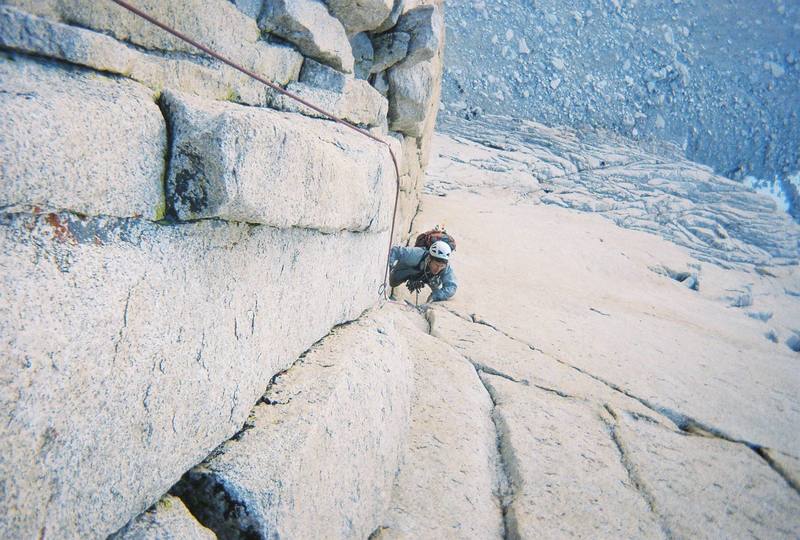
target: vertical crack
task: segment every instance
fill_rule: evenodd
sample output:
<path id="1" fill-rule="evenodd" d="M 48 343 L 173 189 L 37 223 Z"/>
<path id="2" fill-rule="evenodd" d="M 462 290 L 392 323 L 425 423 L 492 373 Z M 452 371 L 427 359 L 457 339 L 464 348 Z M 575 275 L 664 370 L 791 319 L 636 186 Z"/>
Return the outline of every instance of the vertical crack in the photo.
<path id="1" fill-rule="evenodd" d="M 501 511 L 502 539 L 516 539 L 520 537 L 516 521 L 513 515 L 512 507 L 515 494 L 515 487 L 512 478 L 510 463 L 513 455 L 513 449 L 504 436 L 505 430 L 502 424 L 502 419 L 497 409 L 498 404 L 495 395 L 490 386 L 482 377 L 483 367 L 456 351 L 474 370 L 478 379 L 491 400 L 492 406 L 490 414 L 495 433 L 495 441 L 497 456 L 495 496 Z M 435 321 L 435 314 L 433 310 L 427 310 L 424 315 L 428 323 L 428 333 L 433 337 L 433 329 Z M 496 375 L 517 383 L 527 384 L 499 372 Z"/>
<path id="2" fill-rule="evenodd" d="M 599 382 L 612 390 L 638 402 L 643 406 L 668 419 L 681 431 L 691 435 L 715 438 L 738 444 L 743 444 L 753 451 L 774 471 L 782 478 L 791 489 L 800 495 L 800 483 L 797 479 L 769 454 L 769 449 L 761 445 L 739 438 L 734 437 L 717 428 L 711 426 L 670 408 L 658 405 L 636 395 L 614 383 L 563 360 L 553 353 L 547 352 L 511 335 L 473 314 L 470 318 L 444 306 L 440 306 L 444 309 L 462 320 L 489 327 L 509 339 L 528 347 L 533 351 L 544 354 L 559 363 Z M 429 323 L 432 314 L 429 309 Z"/>
<path id="3" fill-rule="evenodd" d="M 613 420 L 609 421 L 604 415 L 600 415 L 601 420 L 605 423 L 612 441 L 617 449 L 620 457 L 620 461 L 627 474 L 629 480 L 632 485 L 640 495 L 647 505 L 649 510 L 655 517 L 662 531 L 667 539 L 673 539 L 674 535 L 663 516 L 659 513 L 654 496 L 649 492 L 640 476 L 637 472 L 634 465 L 629 458 L 625 445 L 618 432 L 616 423 L 617 415 L 613 409 L 606 404 L 605 409 L 609 413 Z"/>

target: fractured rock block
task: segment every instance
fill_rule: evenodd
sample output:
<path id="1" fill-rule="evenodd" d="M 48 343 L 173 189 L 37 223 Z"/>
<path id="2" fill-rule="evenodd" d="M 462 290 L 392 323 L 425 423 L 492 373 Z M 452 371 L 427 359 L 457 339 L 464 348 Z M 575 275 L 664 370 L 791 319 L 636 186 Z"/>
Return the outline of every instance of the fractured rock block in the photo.
<path id="1" fill-rule="evenodd" d="M 354 57 L 344 28 L 338 20 L 329 14 L 324 4 L 316 0 L 266 0 L 258 23 L 263 30 L 281 37 L 296 45 L 303 55 L 316 59 L 346 73 L 353 73 Z"/>
<path id="2" fill-rule="evenodd" d="M 404 59 L 408 52 L 409 43 L 411 38 L 410 34 L 403 32 L 393 32 L 377 36 L 374 40 L 374 60 L 370 72 L 377 73 L 387 69 Z"/>
<path id="3" fill-rule="evenodd" d="M 406 339 L 414 370 L 414 392 L 411 407 L 411 427 L 407 443 L 406 457 L 395 482 L 390 508 L 382 524 L 381 539 L 398 538 L 501 538 L 503 526 L 499 502 L 496 496 L 498 481 L 496 470 L 498 459 L 495 429 L 491 418 L 492 403 L 477 374 L 469 362 L 444 343 L 412 325 L 399 309 L 395 318 Z M 407 314 L 427 326 L 426 321 L 415 312 Z"/>
<path id="4" fill-rule="evenodd" d="M 389 94 L 389 123 L 390 129 L 415 137 L 419 137 L 423 135 L 426 122 L 431 107 L 431 103 L 436 93 L 437 77 L 437 71 L 432 61 L 425 61 L 412 64 L 408 64 L 404 61 L 388 70 Z"/>
<path id="5" fill-rule="evenodd" d="M 410 34 L 410 40 L 408 47 L 408 53 L 405 61 L 409 66 L 419 62 L 429 60 L 436 56 L 443 42 L 444 26 L 444 19 L 441 7 L 436 4 L 418 7 L 407 12 L 399 19 L 394 31 Z"/>
<path id="6" fill-rule="evenodd" d="M 332 14 L 341 21 L 348 35 L 352 35 L 361 32 L 374 30 L 389 17 L 393 7 L 393 0 L 324 0 Z"/>
<path id="7" fill-rule="evenodd" d="M 159 224 L 137 219 L 81 218 L 71 214 L 0 214 L 0 380 L 0 478 L 4 478 L 0 498 L 0 529 L 7 538 L 104 538 L 152 505 L 189 469 L 239 430 L 274 374 L 284 369 L 335 325 L 354 319 L 374 304 L 382 278 L 388 234 L 322 233 L 298 228 L 284 229 L 211 220 L 187 224 Z"/>
<path id="8" fill-rule="evenodd" d="M 372 43 L 369 37 L 366 33 L 362 32 L 351 37 L 350 41 L 354 56 L 355 62 L 355 76 L 360 79 L 368 79 L 374 56 L 374 51 Z"/>
<path id="9" fill-rule="evenodd" d="M 131 520 L 123 529 L 109 536 L 109 540 L 216 540 L 216 535 L 210 530 L 202 526 L 191 514 L 180 499 L 170 495 L 166 495 L 153 506 L 144 513 Z"/>
<path id="10" fill-rule="evenodd" d="M 349 325 L 338 328 L 308 351 L 296 365 L 278 377 L 253 411 L 245 429 L 237 438 L 221 446 L 213 457 L 188 472 L 175 489 L 196 515 L 225 538 L 365 538 L 379 525 L 386 510 L 408 428 L 412 376 L 405 345 L 384 309 L 367 315 Z"/>
<path id="11" fill-rule="evenodd" d="M 229 99 L 234 95 L 239 102 L 262 105 L 267 103 L 267 90 L 264 85 L 232 69 L 217 63 L 206 65 L 184 58 L 172 58 L 143 52 L 132 48 L 102 33 L 52 21 L 41 17 L 37 17 L 9 6 L 0 6 L 0 45 L 18 51 L 57 59 L 105 72 L 121 75 L 142 83 L 159 92 L 164 88 L 170 88 L 216 99 Z M 274 82 L 284 84 L 297 80 L 303 56 L 289 46 L 270 44 L 266 52 L 273 57 L 269 71 L 261 73 Z"/>
<path id="12" fill-rule="evenodd" d="M 150 90 L 134 82 L 106 77 L 85 70 L 65 68 L 61 65 L 20 56 L 0 57 L 0 107 L 4 113 L 0 135 L 0 175 L 3 179 L 0 195 L 0 207 L 39 207 L 52 210 L 65 209 L 84 214 L 122 216 L 141 216 L 147 219 L 163 218 L 165 206 L 162 182 L 165 167 L 166 145 L 166 124 Z"/>
<path id="13" fill-rule="evenodd" d="M 294 64 L 295 59 L 285 54 L 284 47 L 278 47 L 261 40 L 260 31 L 255 21 L 240 11 L 227 0 L 183 0 L 179 2 L 164 2 L 160 0 L 135 0 L 132 4 L 157 19 L 206 44 L 216 51 L 238 62 L 271 80 L 278 80 L 289 67 L 286 63 Z M 13 5 L 33 14 L 106 33 L 122 41 L 127 41 L 145 48 L 163 51 L 197 54 L 197 50 L 192 46 L 165 32 L 156 26 L 111 2 L 97 2 L 93 0 L 4 0 L 5 4 Z"/>
<path id="14" fill-rule="evenodd" d="M 172 157 L 167 185 L 170 200 L 179 219 L 220 218 L 233 221 L 265 224 L 280 228 L 301 227 L 330 232 L 343 230 L 358 231 L 382 231 L 388 227 L 394 188 L 394 172 L 386 147 L 341 125 L 272 110 L 204 100 L 166 91 L 163 97 L 173 135 Z"/>

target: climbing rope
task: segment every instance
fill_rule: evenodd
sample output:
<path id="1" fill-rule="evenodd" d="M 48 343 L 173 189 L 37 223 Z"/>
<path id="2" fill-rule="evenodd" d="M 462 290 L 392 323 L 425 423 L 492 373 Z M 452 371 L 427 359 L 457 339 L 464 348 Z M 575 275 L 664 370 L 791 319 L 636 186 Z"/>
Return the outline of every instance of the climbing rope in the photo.
<path id="1" fill-rule="evenodd" d="M 217 53 L 209 48 L 122 0 L 109 0 L 112 2 L 138 16 L 223 63 L 265 85 L 275 91 L 302 104 L 329 119 L 345 126 L 376 142 L 386 146 L 392 160 L 396 176 L 396 191 L 389 240 L 389 248 L 387 252 L 384 280 L 379 290 L 378 294 L 388 299 L 386 292 L 389 272 L 389 262 L 395 225 L 400 188 L 400 176 L 399 169 L 395 155 L 389 143 L 382 139 L 351 123 L 341 119 L 270 81 Z"/>

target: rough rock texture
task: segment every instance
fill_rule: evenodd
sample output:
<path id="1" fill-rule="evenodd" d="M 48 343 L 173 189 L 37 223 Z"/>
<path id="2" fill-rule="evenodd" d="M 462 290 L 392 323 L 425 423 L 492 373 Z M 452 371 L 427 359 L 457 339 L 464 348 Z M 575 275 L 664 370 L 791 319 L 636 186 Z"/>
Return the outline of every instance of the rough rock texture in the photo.
<path id="1" fill-rule="evenodd" d="M 581 133 L 510 121 L 501 127 L 481 122 L 438 138 L 426 189 L 412 229 L 416 232 L 444 222 L 460 243 L 451 261 L 459 278 L 459 291 L 451 301 L 427 309 L 432 335 L 448 342 L 475 366 L 493 392 L 497 431 L 511 488 L 504 496 L 506 534 L 525 528 L 528 537 L 563 536 L 592 523 L 608 530 L 636 527 L 621 536 L 794 538 L 797 534 L 798 413 L 796 355 L 783 341 L 800 316 L 800 271 L 788 262 L 789 245 L 797 239 L 798 226 L 763 203 L 766 199 L 684 160 L 672 159 L 601 134 Z M 624 217 L 632 214 L 657 227 L 653 232 L 668 238 L 675 221 L 702 211 L 701 205 L 727 200 L 731 201 L 725 228 L 740 241 L 725 251 L 694 242 L 690 251 L 653 234 L 628 229 Z M 666 206 L 634 214 L 636 197 L 644 207 L 652 203 L 647 188 L 677 185 Z M 623 218 L 616 222 L 590 213 L 593 204 L 615 213 Z M 586 204 L 583 209 L 554 203 L 572 198 Z M 690 182 L 677 184 L 682 177 L 705 179 L 695 190 Z M 769 328 L 782 338 L 774 342 L 763 338 Z M 548 509 L 542 521 L 535 518 L 540 505 Z M 584 536 L 620 536 L 589 530 Z M 513 242 L 498 242 L 514 230 Z M 595 505 L 603 510 L 585 512 L 579 509 Z M 619 199 L 602 201 L 609 191 Z M 694 276 L 696 288 L 683 282 Z"/>
<path id="2" fill-rule="evenodd" d="M 147 511 L 134 519 L 118 532 L 109 536 L 109 540 L 216 540 L 216 535 L 210 530 L 204 527 L 193 517 L 179 498 L 170 495 L 166 495 Z"/>
<path id="3" fill-rule="evenodd" d="M 395 27 L 395 31 L 408 34 L 410 39 L 406 61 L 409 66 L 419 62 L 433 59 L 439 53 L 444 37 L 444 20 L 443 9 L 438 4 L 419 7 L 405 13 L 399 20 Z"/>
<path id="4" fill-rule="evenodd" d="M 160 0 L 136 0 L 132 4 L 157 19 L 204 43 L 225 56 L 235 59 L 249 69 L 269 77 L 276 69 L 276 60 L 283 57 L 275 55 L 274 46 L 260 39 L 259 29 L 255 21 L 239 11 L 227 0 L 183 0 L 179 2 L 164 2 Z M 6 4 L 17 6 L 30 13 L 109 34 L 117 39 L 130 42 L 148 49 L 197 54 L 197 50 L 145 20 L 110 2 L 96 2 L 92 0 L 78 0 L 66 2 L 59 0 L 3 0 Z"/>
<path id="5" fill-rule="evenodd" d="M 737 263 L 768 265 L 796 264 L 800 253 L 800 227 L 768 197 L 740 183 L 712 173 L 708 168 L 686 160 L 669 147 L 642 148 L 623 138 L 602 132 L 557 130 L 532 122 L 493 116 L 485 120 L 462 121 L 450 118 L 441 122 L 448 132 L 466 144 L 460 147 L 466 157 L 458 167 L 458 180 L 449 169 L 450 177 L 432 178 L 430 190 L 448 189 L 445 185 L 480 177 L 483 184 L 499 182 L 520 192 L 526 201 L 545 203 L 603 216 L 622 227 L 651 232 L 689 249 L 696 258 L 729 267 Z M 480 168 L 487 175 L 477 174 Z"/>
<path id="6" fill-rule="evenodd" d="M 676 433 L 629 414 L 619 414 L 615 438 L 623 454 L 623 462 L 649 499 L 653 510 L 661 516 L 671 536 L 687 538 L 751 536 L 757 538 L 793 538 L 800 530 L 800 494 L 787 488 L 784 480 L 747 446 L 719 439 Z"/>
<path id="7" fill-rule="evenodd" d="M 491 418 L 492 403 L 471 364 L 441 341 L 426 335 L 425 331 L 398 317 L 397 322 L 408 344 L 408 353 L 413 362 L 415 384 L 411 410 L 411 425 L 404 464 L 395 482 L 390 509 L 382 521 L 379 538 L 501 538 L 503 528 L 500 504 L 495 494 L 499 480 L 497 468 L 498 458 L 495 431 Z M 425 320 L 412 311 L 414 319 Z"/>
<path id="8" fill-rule="evenodd" d="M 329 14 L 324 4 L 317 0 L 265 0 L 259 24 L 262 29 L 281 37 L 296 45 L 303 54 L 327 64 L 347 73 L 353 73 L 354 59 L 350 44 L 344 29 L 339 21 Z"/>
<path id="9" fill-rule="evenodd" d="M 0 207 L 67 209 L 86 214 L 121 216 L 141 216 L 147 219 L 160 219 L 164 214 L 165 205 L 162 184 L 165 170 L 166 128 L 164 120 L 151 92 L 137 83 L 100 76 L 80 69 L 61 69 L 53 64 L 20 56 L 0 56 L 0 107 L 3 111 L 3 128 L 0 132 L 0 175 L 3 179 Z M 128 152 L 132 146 L 137 152 Z"/>
<path id="10" fill-rule="evenodd" d="M 324 0 L 330 12 L 342 22 L 348 35 L 352 35 L 360 32 L 373 30 L 386 20 L 392 11 L 394 0 Z"/>
<path id="11" fill-rule="evenodd" d="M 127 46 L 104 34 L 86 29 L 59 23 L 6 6 L 0 6 L 0 46 L 27 53 L 54 58 L 101 71 L 125 76 L 142 83 L 156 91 L 171 88 L 215 99 L 234 99 L 240 102 L 258 105 L 268 104 L 271 94 L 263 84 L 217 62 L 209 63 L 184 57 L 173 58 L 144 52 Z M 270 44 L 263 53 L 272 57 L 260 74 L 281 85 L 297 80 L 303 57 L 289 46 Z"/>
<path id="12" fill-rule="evenodd" d="M 374 58 L 372 66 L 370 70 L 371 73 L 378 73 L 387 69 L 405 58 L 408 53 L 408 46 L 411 38 L 410 34 L 403 32 L 391 32 L 376 37 L 373 42 L 374 48 Z"/>
<path id="13" fill-rule="evenodd" d="M 501 438 L 501 451 L 510 482 L 511 498 L 505 510 L 507 533 L 512 538 L 598 537 L 611 538 L 663 538 L 658 521 L 649 510 L 647 502 L 630 479 L 616 447 L 601 416 L 602 407 L 588 405 L 578 400 L 562 397 L 535 387 L 526 386 L 497 376 L 482 374 L 496 406 L 495 413 Z"/>
<path id="14" fill-rule="evenodd" d="M 433 62 L 427 61 L 409 65 L 402 61 L 388 71 L 389 94 L 389 124 L 391 129 L 416 137 L 423 136 L 425 123 L 429 116 L 431 107 L 436 107 L 434 100 L 437 84 L 437 67 Z"/>
<path id="15" fill-rule="evenodd" d="M 273 375 L 283 369 L 335 324 L 351 320 L 374 302 L 383 271 L 387 234 L 326 234 L 295 228 L 285 230 L 217 221 L 167 226 L 139 220 L 77 217 L 70 214 L 3 214 L 0 226 L 0 349 L 5 360 L 1 367 L 0 474 L 5 480 L 0 528 L 10 538 L 100 537 L 112 533 L 156 501 L 181 475 L 238 430 Z"/>
<path id="16" fill-rule="evenodd" d="M 170 201 L 180 219 L 192 219 L 218 217 L 226 220 L 265 224 L 277 227 L 307 227 L 326 232 L 342 230 L 359 231 L 383 231 L 391 218 L 390 200 L 392 196 L 394 170 L 385 148 L 340 125 L 269 110 L 211 101 L 166 92 L 163 99 L 168 113 L 173 141 L 171 164 L 167 184 Z"/>
<path id="17" fill-rule="evenodd" d="M 350 42 L 354 57 L 355 65 L 354 69 L 356 78 L 361 79 L 366 79 L 368 78 L 374 57 L 374 51 L 372 43 L 367 33 L 361 32 L 351 37 Z"/>
<path id="18" fill-rule="evenodd" d="M 410 2 L 407 0 L 393 0 L 393 6 L 390 13 L 384 21 L 377 27 L 373 31 L 374 34 L 378 34 L 389 30 L 395 26 L 400 16 L 402 15 L 405 5 Z"/>
<path id="19" fill-rule="evenodd" d="M 433 5 L 419 8 L 427 17 L 414 16 L 417 11 L 413 10 L 403 17 L 411 17 L 406 32 L 412 35 L 409 45 L 409 55 L 401 62 L 395 65 L 388 71 L 389 123 L 390 129 L 422 139 L 423 161 L 427 160 L 428 150 L 427 146 L 432 136 L 439 103 L 444 43 L 444 32 L 434 30 L 441 22 L 443 16 L 441 6 Z M 436 51 L 431 58 L 427 52 L 432 49 Z"/>
<path id="20" fill-rule="evenodd" d="M 189 472 L 176 489 L 197 516 L 224 538 L 366 538 L 378 525 L 386 509 L 408 429 L 412 377 L 409 359 L 403 342 L 385 310 L 380 310 L 344 327 L 340 327 L 307 352 L 297 364 L 276 379 L 255 409 L 241 434 L 217 450 L 211 458 Z"/>

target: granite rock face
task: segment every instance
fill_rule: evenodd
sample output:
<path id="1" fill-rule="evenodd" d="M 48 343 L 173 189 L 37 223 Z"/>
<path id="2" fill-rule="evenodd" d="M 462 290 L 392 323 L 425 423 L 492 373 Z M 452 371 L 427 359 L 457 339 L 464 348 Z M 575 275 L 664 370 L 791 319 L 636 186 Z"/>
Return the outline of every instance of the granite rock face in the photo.
<path id="1" fill-rule="evenodd" d="M 62 70 L 49 63 L 20 56 L 0 57 L 0 106 L 3 111 L 3 128 L 0 132 L 0 175 L 3 179 L 0 207 L 39 208 L 54 210 L 67 209 L 89 215 L 140 216 L 146 219 L 161 219 L 165 208 L 162 181 L 165 170 L 166 144 L 166 125 L 152 94 L 148 89 L 133 82 L 105 77 L 80 69 Z M 127 151 L 133 145 L 137 152 Z"/>
<path id="2" fill-rule="evenodd" d="M 444 19 L 442 8 L 437 4 L 418 7 L 409 11 L 401 16 L 394 30 L 398 32 L 407 33 L 410 37 L 406 61 L 410 65 L 423 61 L 430 60 L 438 54 L 444 38 Z"/>
<path id="3" fill-rule="evenodd" d="M 390 129 L 423 139 L 423 160 L 427 159 L 428 151 L 427 147 L 432 136 L 439 102 L 442 72 L 442 58 L 444 47 L 443 16 L 441 6 L 435 4 L 417 8 L 406 13 L 397 24 L 396 29 L 410 35 L 407 57 L 388 70 L 389 125 Z"/>
<path id="4" fill-rule="evenodd" d="M 330 12 L 342 22 L 348 35 L 352 35 L 361 32 L 374 30 L 387 19 L 392 11 L 394 0 L 324 0 Z"/>
<path id="5" fill-rule="evenodd" d="M 260 31 L 255 21 L 241 12 L 228 0 L 183 0 L 179 2 L 163 2 L 159 0 L 136 0 L 132 4 L 146 13 L 209 46 L 224 56 L 235 59 L 249 69 L 267 76 L 274 71 L 276 59 L 272 45 L 260 39 Z M 119 40 L 157 51 L 197 54 L 197 50 L 193 47 L 112 2 L 96 2 L 92 0 L 80 0 L 65 2 L 58 0 L 4 0 L 5 4 L 18 7 L 29 13 L 65 23 L 106 33 Z"/>
<path id="6" fill-rule="evenodd" d="M 375 37 L 374 44 L 374 60 L 370 72 L 377 73 L 384 71 L 405 58 L 408 53 L 408 48 L 411 37 L 410 34 L 403 32 L 392 32 Z"/>
<path id="7" fill-rule="evenodd" d="M 0 46 L 24 53 L 48 57 L 97 70 L 130 78 L 147 86 L 157 94 L 165 87 L 215 99 L 234 99 L 239 102 L 256 105 L 267 104 L 271 95 L 263 84 L 223 65 L 199 61 L 195 58 L 178 55 L 172 57 L 131 48 L 103 33 L 61 23 L 33 15 L 9 6 L 0 6 Z M 269 61 L 263 62 L 260 75 L 275 83 L 284 84 L 297 80 L 303 57 L 290 46 L 264 43 L 260 45 Z"/>
<path id="8" fill-rule="evenodd" d="M 408 427 L 412 378 L 407 349 L 385 308 L 335 330 L 304 355 L 297 364 L 276 379 L 255 409 L 241 434 L 217 450 L 211 458 L 189 472 L 175 489 L 197 515 L 223 538 L 366 538 L 380 523 L 391 496 L 391 487 L 400 461 Z"/>
<path id="9" fill-rule="evenodd" d="M 108 538 L 112 540 L 216 540 L 217 536 L 210 530 L 202 526 L 191 514 L 180 499 L 174 496 L 166 495 L 147 511 L 134 519 L 122 529 Z"/>
<path id="10" fill-rule="evenodd" d="M 354 68 L 354 59 L 350 44 L 342 24 L 328 12 L 326 6 L 317 0 L 266 0 L 259 22 L 261 28 L 293 43 L 304 55 L 318 60 L 346 73 L 352 73 Z"/>
<path id="11" fill-rule="evenodd" d="M 325 234 L 297 228 L 285 229 L 211 221 L 192 224 L 160 225 L 133 219 L 79 218 L 72 214 L 2 214 L 0 266 L 0 350 L 6 360 L 0 368 L 2 424 L 0 431 L 0 474 L 7 479 L 0 506 L 9 510 L 0 517 L 0 528 L 8 537 L 101 537 L 116 530 L 156 501 L 183 473 L 239 430 L 272 376 L 287 366 L 334 325 L 353 319 L 374 303 L 383 273 L 382 256 L 388 243 L 387 234 Z"/>
<path id="12" fill-rule="evenodd" d="M 394 187 L 391 181 L 394 171 L 386 148 L 340 125 L 262 109 L 204 100 L 168 92 L 163 95 L 173 137 L 172 160 L 167 184 L 170 201 L 180 219 L 218 218 L 234 221 L 265 224 L 276 227 L 306 227 L 326 232 L 343 231 L 381 231 L 386 229 L 391 216 L 390 201 Z"/>
<path id="13" fill-rule="evenodd" d="M 408 353 L 413 362 L 414 388 L 411 404 L 411 426 L 406 445 L 406 457 L 394 485 L 392 499 L 377 538 L 501 538 L 503 526 L 500 503 L 496 495 L 499 488 L 498 455 L 494 425 L 491 418 L 492 402 L 472 365 L 444 342 L 426 334 L 428 322 L 415 312 L 400 313 L 395 318 L 408 344 Z"/>

